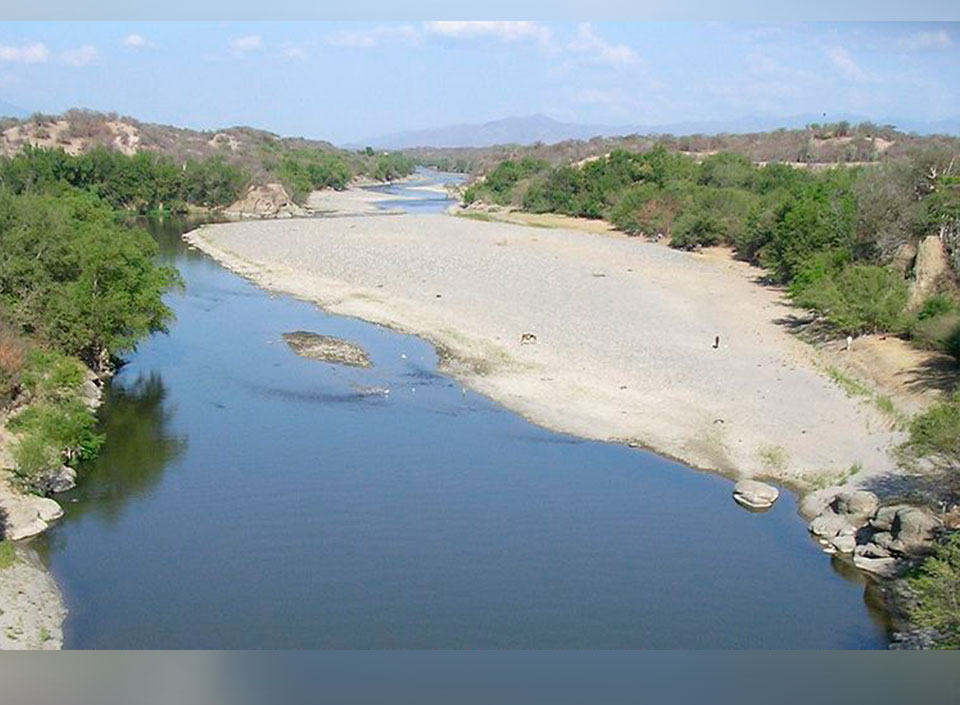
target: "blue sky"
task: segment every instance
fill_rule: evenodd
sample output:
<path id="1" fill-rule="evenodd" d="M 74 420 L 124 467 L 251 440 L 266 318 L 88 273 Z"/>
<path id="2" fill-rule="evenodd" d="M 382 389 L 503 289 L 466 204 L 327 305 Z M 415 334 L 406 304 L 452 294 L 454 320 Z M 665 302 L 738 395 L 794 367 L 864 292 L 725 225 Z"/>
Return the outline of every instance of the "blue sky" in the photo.
<path id="1" fill-rule="evenodd" d="M 248 124 L 281 133 L 347 142 L 386 132 L 537 113 L 583 123 L 653 125 L 684 121 L 725 120 L 749 115 L 848 114 L 932 121 L 960 115 L 960 23 L 826 23 L 822 24 L 446 22 L 400 22 L 158 22 L 0 23 L 0 99 L 32 111 L 57 112 L 76 106 L 115 111 L 149 121 L 201 128 Z"/>

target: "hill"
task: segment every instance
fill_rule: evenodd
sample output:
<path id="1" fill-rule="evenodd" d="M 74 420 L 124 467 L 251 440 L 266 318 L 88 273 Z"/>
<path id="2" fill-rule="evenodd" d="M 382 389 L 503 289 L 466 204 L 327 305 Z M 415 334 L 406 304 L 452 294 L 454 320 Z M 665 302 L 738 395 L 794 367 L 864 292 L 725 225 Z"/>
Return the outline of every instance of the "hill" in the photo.
<path id="1" fill-rule="evenodd" d="M 463 124 L 427 129 L 398 132 L 372 137 L 360 143 L 347 146 L 359 148 L 367 146 L 389 149 L 480 147 L 491 147 L 501 145 L 531 145 L 539 142 L 549 144 L 572 140 L 589 140 L 595 137 L 610 137 L 632 135 L 669 135 L 680 136 L 728 134 L 733 135 L 775 131 L 779 129 L 799 129 L 823 121 L 826 116 L 813 114 L 782 117 L 748 116 L 731 120 L 720 120 L 651 125 L 592 125 L 558 121 L 540 113 L 531 116 L 512 117 L 483 123 Z M 911 120 L 883 120 L 880 124 L 923 135 L 943 134 L 960 136 L 960 116 L 937 122 L 926 122 Z M 830 117 L 833 122 L 841 120 L 851 123 L 870 122 L 865 116 L 844 115 Z"/>

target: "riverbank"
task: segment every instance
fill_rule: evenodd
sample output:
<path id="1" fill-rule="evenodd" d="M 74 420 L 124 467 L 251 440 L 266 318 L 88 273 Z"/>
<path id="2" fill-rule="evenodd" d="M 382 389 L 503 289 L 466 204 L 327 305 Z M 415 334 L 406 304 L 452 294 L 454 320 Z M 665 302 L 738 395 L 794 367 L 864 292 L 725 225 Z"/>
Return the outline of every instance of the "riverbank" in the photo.
<path id="1" fill-rule="evenodd" d="M 445 372 L 543 426 L 589 438 L 642 445 L 695 466 L 733 477 L 764 477 L 803 488 L 822 487 L 848 478 L 855 467 L 858 480 L 896 469 L 887 452 L 902 436 L 882 413 L 849 397 L 823 373 L 817 351 L 791 336 L 781 322 L 794 313 L 777 290 L 756 286 L 758 271 L 742 263 L 675 251 L 629 238 L 446 217 L 407 215 L 255 222 L 207 226 L 186 236 L 191 243 L 266 288 L 311 300 L 334 313 L 354 316 L 427 338 L 440 349 Z"/>

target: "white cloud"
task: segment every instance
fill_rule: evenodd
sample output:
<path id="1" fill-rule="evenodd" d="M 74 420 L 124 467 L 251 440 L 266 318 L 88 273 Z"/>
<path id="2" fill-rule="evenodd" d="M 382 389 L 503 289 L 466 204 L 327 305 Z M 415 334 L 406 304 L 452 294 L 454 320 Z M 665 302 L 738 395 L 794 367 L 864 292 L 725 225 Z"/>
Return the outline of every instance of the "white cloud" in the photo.
<path id="1" fill-rule="evenodd" d="M 247 52 L 259 50 L 263 46 L 261 37 L 258 35 L 250 35 L 231 40 L 229 46 L 236 54 L 241 55 Z"/>
<path id="2" fill-rule="evenodd" d="M 579 25 L 577 36 L 568 43 L 567 48 L 573 52 L 586 55 L 595 60 L 613 65 L 624 65 L 637 63 L 639 58 L 635 51 L 627 45 L 619 44 L 611 44 L 595 33 L 590 23 L 583 23 Z"/>
<path id="3" fill-rule="evenodd" d="M 62 52 L 60 56 L 62 61 L 74 67 L 80 67 L 88 65 L 96 61 L 98 57 L 99 53 L 95 46 L 87 44 L 75 49 L 66 50 Z"/>
<path id="4" fill-rule="evenodd" d="M 0 62 L 33 63 L 41 63 L 47 61 L 50 53 L 47 47 L 42 42 L 18 47 L 4 45 L 0 45 Z"/>
<path id="5" fill-rule="evenodd" d="M 287 43 L 282 48 L 282 53 L 285 58 L 292 59 L 304 59 L 308 56 L 306 50 L 302 47 L 292 44 Z"/>
<path id="6" fill-rule="evenodd" d="M 549 43 L 552 34 L 548 28 L 536 22 L 524 21 L 433 21 L 424 23 L 424 29 L 426 33 L 449 38 L 462 38 L 466 39 L 481 38 L 492 38 L 508 42 L 523 41 L 531 41 L 543 44 Z"/>
<path id="7" fill-rule="evenodd" d="M 136 48 L 140 48 L 153 46 L 153 43 L 148 40 L 141 35 L 133 33 L 122 39 L 120 43 L 124 46 Z"/>
<path id="8" fill-rule="evenodd" d="M 348 30 L 340 31 L 329 34 L 325 39 L 326 43 L 335 46 L 358 48 L 370 48 L 391 40 L 397 39 L 409 42 L 416 42 L 420 40 L 420 34 L 412 25 L 379 25 L 369 29 L 352 31 Z"/>
<path id="9" fill-rule="evenodd" d="M 903 48 L 909 50 L 944 49 L 952 46 L 952 41 L 950 36 L 945 29 L 934 31 L 919 32 L 907 35 L 901 38 L 898 43 Z"/>
<path id="10" fill-rule="evenodd" d="M 858 82 L 866 80 L 867 75 L 844 48 L 837 46 L 827 50 L 827 55 L 836 69 L 838 70 L 843 77 L 849 80 Z"/>

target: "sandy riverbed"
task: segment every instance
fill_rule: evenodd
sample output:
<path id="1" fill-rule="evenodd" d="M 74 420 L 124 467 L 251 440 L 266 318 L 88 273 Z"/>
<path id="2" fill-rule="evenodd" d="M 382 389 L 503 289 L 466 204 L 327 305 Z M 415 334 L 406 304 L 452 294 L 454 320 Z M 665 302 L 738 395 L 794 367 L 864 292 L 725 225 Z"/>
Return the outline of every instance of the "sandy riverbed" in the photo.
<path id="1" fill-rule="evenodd" d="M 758 270 L 723 258 L 689 254 L 623 237 L 477 221 L 440 215 L 382 215 L 209 225 L 187 236 L 198 247 L 264 287 L 312 300 L 331 312 L 354 316 L 425 337 L 439 346 L 446 370 L 468 385 L 545 426 L 589 438 L 635 442 L 699 467 L 734 476 L 766 476 L 800 484 L 839 480 L 856 463 L 864 467 L 857 478 L 894 469 L 886 450 L 901 437 L 873 407 L 851 398 L 822 374 L 817 351 L 794 338 L 779 321 L 796 312 L 783 303 L 778 291 L 754 284 Z M 520 344 L 525 332 L 537 336 L 534 344 Z"/>

